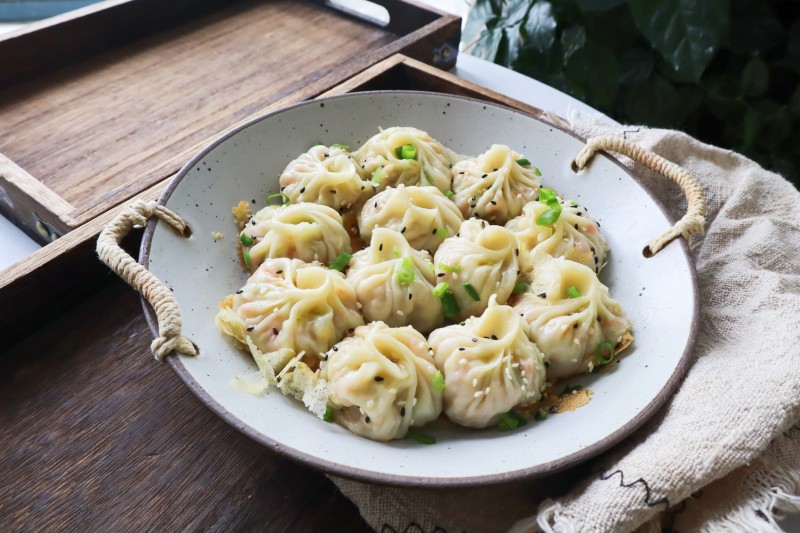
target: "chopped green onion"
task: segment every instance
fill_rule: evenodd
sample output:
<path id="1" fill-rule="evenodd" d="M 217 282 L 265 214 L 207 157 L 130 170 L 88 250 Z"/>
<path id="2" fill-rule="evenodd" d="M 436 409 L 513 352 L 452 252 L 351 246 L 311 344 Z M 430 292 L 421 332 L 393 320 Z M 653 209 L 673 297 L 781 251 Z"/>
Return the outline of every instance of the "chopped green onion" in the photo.
<path id="1" fill-rule="evenodd" d="M 539 421 L 543 421 L 543 420 L 547 419 L 548 416 L 546 411 L 542 409 L 538 409 L 534 415 L 534 418 Z"/>
<path id="2" fill-rule="evenodd" d="M 350 150 L 350 146 L 346 145 L 338 144 L 339 143 L 335 143 L 330 146 L 332 147 L 341 149 L 345 151 L 349 151 Z"/>
<path id="3" fill-rule="evenodd" d="M 570 394 L 575 391 L 579 391 L 583 389 L 584 388 L 580 385 L 576 385 L 572 386 L 566 386 L 562 391 L 560 394 L 561 396 L 565 395 Z"/>
<path id="4" fill-rule="evenodd" d="M 534 173 L 536 176 L 540 177 L 543 175 L 538 167 L 533 167 Z"/>
<path id="5" fill-rule="evenodd" d="M 416 149 L 412 144 L 407 144 L 402 146 L 395 149 L 396 156 L 400 159 L 413 160 L 417 160 L 417 154 Z"/>
<path id="6" fill-rule="evenodd" d="M 443 296 L 449 288 L 449 284 L 446 282 L 440 282 L 434 287 L 433 292 L 437 297 L 442 298 Z"/>
<path id="7" fill-rule="evenodd" d="M 570 207 L 576 208 L 579 207 L 579 204 L 573 201 L 570 201 L 569 203 Z"/>
<path id="8" fill-rule="evenodd" d="M 435 444 L 436 440 L 433 436 L 414 430 L 410 430 L 406 433 L 405 437 L 423 444 L 430 445 Z"/>
<path id="9" fill-rule="evenodd" d="M 559 205 L 557 207 L 547 210 L 542 213 L 538 216 L 536 220 L 536 224 L 540 226 L 552 226 L 559 219 L 562 209 Z"/>
<path id="10" fill-rule="evenodd" d="M 435 269 L 433 263 L 426 263 L 427 267 L 433 272 Z"/>
<path id="11" fill-rule="evenodd" d="M 614 345 L 609 342 L 605 342 L 598 345 L 595 349 L 595 354 L 601 366 L 611 363 L 614 359 L 615 353 Z M 608 359 L 604 358 L 603 353 L 604 348 L 608 350 L 609 354 Z"/>
<path id="12" fill-rule="evenodd" d="M 415 272 L 413 266 L 412 259 L 409 257 L 403 259 L 400 265 L 397 270 L 397 277 L 398 283 L 402 286 L 408 286 L 415 281 Z"/>
<path id="13" fill-rule="evenodd" d="M 447 264 L 441 263 L 439 263 L 438 268 L 445 271 L 452 272 L 457 272 L 461 270 L 463 268 L 460 266 L 452 266 Z"/>
<path id="14" fill-rule="evenodd" d="M 539 202 L 549 206 L 553 207 L 558 204 L 558 200 L 557 195 L 554 190 L 546 188 L 540 188 L 539 193 Z"/>
<path id="15" fill-rule="evenodd" d="M 471 283 L 465 283 L 461 285 L 467 293 L 472 299 L 476 301 L 480 301 L 480 296 L 478 292 L 475 288 Z"/>
<path id="16" fill-rule="evenodd" d="M 529 160 L 525 158 L 523 158 L 516 160 L 517 161 L 515 162 L 521 166 L 530 166 L 531 164 Z"/>
<path id="17" fill-rule="evenodd" d="M 245 266 L 246 266 L 248 270 L 252 270 L 252 268 L 250 256 L 249 251 L 245 250 L 243 250 L 243 255 Z"/>
<path id="18" fill-rule="evenodd" d="M 240 236 L 240 240 L 241 244 L 248 247 L 252 246 L 253 242 L 254 242 L 253 238 L 249 236 L 244 233 L 243 232 Z"/>
<path id="19" fill-rule="evenodd" d="M 397 245 L 393 245 L 392 250 L 393 255 L 396 257 L 400 257 L 400 254 Z"/>
<path id="20" fill-rule="evenodd" d="M 452 200 L 455 194 L 454 191 L 450 190 L 449 190 L 445 192 L 445 196 L 449 199 Z"/>
<path id="21" fill-rule="evenodd" d="M 442 238 L 446 238 L 450 236 L 449 232 L 444 228 L 436 228 L 436 235 Z"/>
<path id="22" fill-rule="evenodd" d="M 446 387 L 446 383 L 443 375 L 441 371 L 437 371 L 435 375 L 433 376 L 432 381 L 433 386 L 434 390 L 438 392 L 442 392 Z"/>
<path id="23" fill-rule="evenodd" d="M 387 176 L 383 168 L 384 167 L 378 167 L 372 174 L 371 179 L 373 186 L 377 186 L 381 183 L 379 182 Z"/>
<path id="24" fill-rule="evenodd" d="M 318 141 L 318 142 L 313 143 L 311 146 L 312 148 L 318 146 L 323 146 L 323 143 L 322 143 Z"/>
<path id="25" fill-rule="evenodd" d="M 330 405 L 326 405 L 326 409 L 324 414 L 323 419 L 326 422 L 332 422 L 333 420 L 333 410 Z"/>
<path id="26" fill-rule="evenodd" d="M 513 294 L 520 294 L 526 292 L 528 289 L 528 284 L 523 280 L 518 280 L 515 284 L 513 290 Z"/>
<path id="27" fill-rule="evenodd" d="M 512 430 L 527 424 L 527 420 L 516 412 L 510 411 L 503 414 L 500 419 L 498 425 L 498 430 L 503 431 L 507 431 Z"/>
<path id="28" fill-rule="evenodd" d="M 424 168 L 422 171 L 422 175 L 426 182 L 432 185 L 433 185 L 433 181 L 428 174 Z"/>
<path id="29" fill-rule="evenodd" d="M 447 318 L 452 318 L 456 316 L 460 311 L 460 307 L 452 292 L 448 289 L 441 298 L 443 306 L 442 309 L 443 315 Z"/>
<path id="30" fill-rule="evenodd" d="M 577 298 L 581 296 L 581 294 L 579 290 L 574 286 L 569 286 L 566 291 L 570 298 Z"/>
<path id="31" fill-rule="evenodd" d="M 271 194 L 266 196 L 266 203 L 272 205 L 288 205 L 292 202 L 289 197 L 282 192 Z M 279 204 L 274 204 L 270 201 L 275 198 L 282 198 L 281 203 Z"/>
<path id="32" fill-rule="evenodd" d="M 348 263 L 351 260 L 352 256 L 351 254 L 345 252 L 341 252 L 337 257 L 329 266 L 329 268 L 334 270 L 341 271 Z"/>

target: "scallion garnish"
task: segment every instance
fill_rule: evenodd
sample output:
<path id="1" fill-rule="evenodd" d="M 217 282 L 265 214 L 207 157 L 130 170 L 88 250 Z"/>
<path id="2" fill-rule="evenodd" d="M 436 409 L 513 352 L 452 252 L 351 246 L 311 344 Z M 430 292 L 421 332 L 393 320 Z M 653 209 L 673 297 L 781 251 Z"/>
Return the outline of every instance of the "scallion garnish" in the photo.
<path id="1" fill-rule="evenodd" d="M 456 316 L 460 311 L 460 307 L 452 292 L 448 289 L 441 298 L 443 306 L 442 309 L 443 315 L 447 318 L 452 318 Z"/>
<path id="2" fill-rule="evenodd" d="M 339 143 L 335 143 L 330 146 L 332 147 L 341 149 L 345 151 L 349 151 L 350 150 L 350 146 L 346 145 L 338 144 Z"/>
<path id="3" fill-rule="evenodd" d="M 432 380 L 433 388 L 438 392 L 442 392 L 446 387 L 446 383 L 443 375 L 441 371 L 437 371 L 435 375 L 433 376 Z"/>
<path id="4" fill-rule="evenodd" d="M 436 228 L 436 235 L 442 238 L 446 238 L 450 236 L 449 232 L 444 228 Z"/>
<path id="5" fill-rule="evenodd" d="M 395 149 L 396 156 L 400 159 L 413 160 L 417 160 L 417 154 L 416 149 L 412 144 L 407 144 L 402 146 Z"/>
<path id="6" fill-rule="evenodd" d="M 402 260 L 400 265 L 397 269 L 397 277 L 398 283 L 402 286 L 408 286 L 415 281 L 415 272 L 413 268 L 413 263 L 411 257 L 407 257 Z"/>
<path id="7" fill-rule="evenodd" d="M 457 272 L 461 270 L 463 268 L 460 266 L 452 266 L 447 264 L 441 263 L 439 263 L 438 268 L 445 271 L 452 272 Z"/>
<path id="8" fill-rule="evenodd" d="M 348 263 L 351 260 L 352 256 L 351 254 L 342 251 L 332 263 L 330 263 L 329 268 L 334 270 L 341 271 Z"/>
<path id="9" fill-rule="evenodd" d="M 567 295 L 571 298 L 577 298 L 581 296 L 581 292 L 574 286 L 571 286 L 566 289 Z"/>
<path id="10" fill-rule="evenodd" d="M 311 145 L 312 148 L 318 146 L 323 146 L 323 143 L 319 142 L 316 142 Z"/>
<path id="11" fill-rule="evenodd" d="M 470 283 L 463 283 L 462 286 L 466 292 L 472 299 L 476 301 L 480 301 L 480 295 L 473 285 Z"/>
<path id="12" fill-rule="evenodd" d="M 243 257 L 245 265 L 246 266 L 248 270 L 252 270 L 252 268 L 250 256 L 249 251 L 245 250 L 243 250 Z"/>
<path id="13" fill-rule="evenodd" d="M 539 202 L 549 206 L 553 207 L 558 204 L 558 200 L 557 195 L 554 190 L 546 188 L 540 188 L 539 193 Z"/>
<path id="14" fill-rule="evenodd" d="M 536 219 L 536 224 L 540 226 L 551 226 L 559 219 L 562 209 L 559 205 L 554 208 L 548 209 L 539 215 Z"/>
<path id="15" fill-rule="evenodd" d="M 326 422 L 332 422 L 333 420 L 333 410 L 330 405 L 326 405 L 326 409 L 324 414 L 323 419 Z"/>
<path id="16" fill-rule="evenodd" d="M 597 358 L 600 365 L 601 366 L 611 363 L 614 359 L 615 353 L 614 345 L 609 342 L 605 342 L 598 345 L 595 349 L 595 354 Z M 609 354 L 607 360 L 604 356 L 603 351 L 604 348 L 608 350 Z"/>
<path id="17" fill-rule="evenodd" d="M 526 292 L 528 289 L 528 284 L 523 280 L 518 280 L 515 284 L 513 290 L 513 294 L 520 294 Z"/>
<path id="18" fill-rule="evenodd" d="M 446 282 L 440 282 L 434 287 L 433 292 L 437 297 L 442 298 L 445 293 L 449 290 L 449 284 Z"/>
<path id="19" fill-rule="evenodd" d="M 266 203 L 270 205 L 288 205 L 292 202 L 289 197 L 282 192 L 271 194 L 266 196 Z M 271 200 L 275 198 L 281 198 L 280 203 L 272 203 Z"/>
<path id="20" fill-rule="evenodd" d="M 498 424 L 498 430 L 503 431 L 507 431 L 512 430 L 527 424 L 527 420 L 516 412 L 510 411 L 502 415 Z"/>
<path id="21" fill-rule="evenodd" d="M 533 167 L 534 174 L 539 177 L 543 176 L 539 168 L 537 167 Z"/>
<path id="22" fill-rule="evenodd" d="M 542 409 L 538 409 L 534 415 L 534 418 L 539 421 L 542 421 L 548 418 L 547 412 Z"/>
<path id="23" fill-rule="evenodd" d="M 397 245 L 393 245 L 392 250 L 393 255 L 396 257 L 400 257 L 400 254 Z"/>
<path id="24" fill-rule="evenodd" d="M 254 242 L 253 238 L 248 235 L 244 233 L 243 232 L 240 236 L 240 240 L 241 244 L 248 247 L 252 246 L 253 242 Z"/>
<path id="25" fill-rule="evenodd" d="M 532 165 L 531 164 L 529 160 L 525 158 L 521 158 L 521 159 L 516 160 L 516 163 L 523 167 L 528 166 Z"/>
<path id="26" fill-rule="evenodd" d="M 445 196 L 449 199 L 452 200 L 455 194 L 452 190 L 449 190 L 445 192 Z"/>
<path id="27" fill-rule="evenodd" d="M 383 168 L 384 167 L 379 167 L 372 173 L 371 180 L 372 184 L 377 187 L 381 183 L 379 182 L 387 176 Z"/>
<path id="28" fill-rule="evenodd" d="M 414 430 L 410 430 L 406 433 L 405 437 L 423 444 L 430 445 L 435 444 L 436 440 L 433 436 Z"/>

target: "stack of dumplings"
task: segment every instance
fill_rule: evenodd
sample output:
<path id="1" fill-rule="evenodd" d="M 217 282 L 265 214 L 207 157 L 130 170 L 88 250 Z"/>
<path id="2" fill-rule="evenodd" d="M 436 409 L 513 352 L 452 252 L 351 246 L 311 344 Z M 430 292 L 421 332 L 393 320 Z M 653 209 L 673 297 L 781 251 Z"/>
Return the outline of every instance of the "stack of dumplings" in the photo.
<path id="1" fill-rule="evenodd" d="M 593 371 L 612 362 L 631 341 L 631 324 L 598 277 L 610 251 L 599 225 L 583 206 L 566 200 L 542 184 L 542 173 L 524 155 L 497 143 L 476 157 L 458 156 L 425 132 L 412 127 L 394 127 L 381 131 L 356 150 L 340 145 L 315 145 L 288 164 L 279 179 L 278 205 L 267 205 L 241 226 L 237 253 L 249 277 L 245 285 L 222 301 L 215 321 L 220 330 L 254 358 L 266 382 L 303 401 L 314 414 L 371 440 L 382 441 L 404 438 L 444 414 L 452 423 L 471 428 L 497 427 L 508 415 L 524 420 L 556 381 Z"/>

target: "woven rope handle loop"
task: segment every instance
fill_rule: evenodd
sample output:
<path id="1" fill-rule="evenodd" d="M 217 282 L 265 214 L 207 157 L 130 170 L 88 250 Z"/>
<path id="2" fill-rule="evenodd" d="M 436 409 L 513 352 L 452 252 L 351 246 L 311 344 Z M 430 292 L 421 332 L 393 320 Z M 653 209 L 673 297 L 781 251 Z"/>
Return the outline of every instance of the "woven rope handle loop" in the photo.
<path id="1" fill-rule="evenodd" d="M 161 361 L 167 355 L 173 351 L 187 355 L 197 355 L 197 349 L 193 343 L 181 335 L 182 320 L 178 304 L 172 293 L 160 280 L 132 258 L 120 245 L 123 238 L 135 227 L 144 226 L 149 218 L 156 216 L 182 234 L 186 234 L 188 227 L 180 217 L 154 201 L 145 202 L 140 200 L 131 203 L 102 230 L 97 242 L 97 253 L 101 260 L 127 283 L 143 295 L 156 313 L 160 335 L 151 343 L 151 349 L 157 360 Z"/>
<path id="2" fill-rule="evenodd" d="M 574 164 L 577 170 L 583 169 L 598 151 L 615 152 L 626 156 L 635 161 L 644 165 L 662 175 L 677 184 L 683 191 L 686 197 L 688 205 L 686 214 L 667 231 L 650 242 L 644 250 L 645 256 L 651 257 L 658 253 L 661 249 L 679 236 L 683 236 L 689 243 L 692 236 L 703 231 L 705 220 L 704 216 L 706 211 L 705 197 L 699 184 L 685 169 L 621 137 L 609 136 L 597 136 L 589 139 L 585 146 L 575 159 Z"/>

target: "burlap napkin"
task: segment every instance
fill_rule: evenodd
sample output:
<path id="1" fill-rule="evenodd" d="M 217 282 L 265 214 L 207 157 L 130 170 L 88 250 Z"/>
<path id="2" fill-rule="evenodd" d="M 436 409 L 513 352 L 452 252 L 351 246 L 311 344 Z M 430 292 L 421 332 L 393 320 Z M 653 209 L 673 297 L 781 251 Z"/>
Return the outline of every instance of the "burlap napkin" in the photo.
<path id="1" fill-rule="evenodd" d="M 584 465 L 546 479 L 477 489 L 433 490 L 387 488 L 334 478 L 341 491 L 356 503 L 367 522 L 379 532 L 435 533 L 513 531 L 630 531 L 639 528 L 644 531 L 780 531 L 775 519 L 783 511 L 800 511 L 800 265 L 800 194 L 784 179 L 736 153 L 707 145 L 679 132 L 635 127 L 605 126 L 581 118 L 573 119 L 572 128 L 585 137 L 601 134 L 621 135 L 689 170 L 703 185 L 709 205 L 705 235 L 695 239 L 691 247 L 698 272 L 702 306 L 700 330 L 692 364 L 685 379 L 669 404 L 634 435 L 608 453 Z M 666 205 L 676 220 L 686 207 L 679 190 L 649 171 L 636 168 L 654 194 Z"/>

